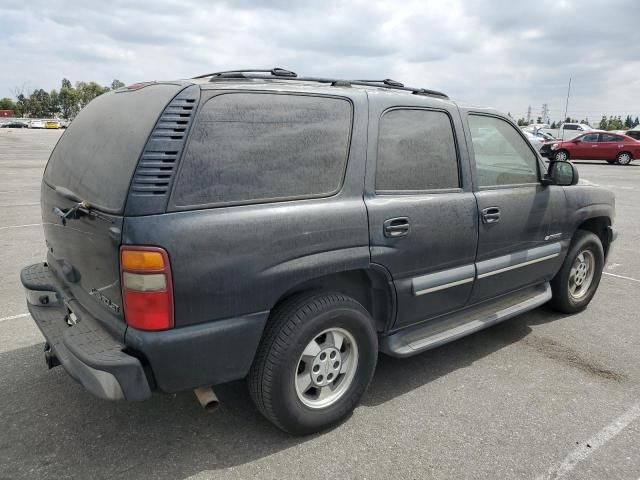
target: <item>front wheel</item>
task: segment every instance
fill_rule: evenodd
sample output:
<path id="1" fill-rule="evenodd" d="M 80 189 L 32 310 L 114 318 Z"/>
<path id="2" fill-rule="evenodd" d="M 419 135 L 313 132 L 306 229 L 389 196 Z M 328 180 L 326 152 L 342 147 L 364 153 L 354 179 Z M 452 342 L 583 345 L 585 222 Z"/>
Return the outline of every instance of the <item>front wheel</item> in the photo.
<path id="1" fill-rule="evenodd" d="M 551 282 L 553 297 L 549 303 L 552 308 L 564 313 L 575 313 L 585 309 L 593 297 L 598 287 L 604 266 L 604 251 L 600 239 L 594 233 L 582 230 L 577 230 L 568 253 L 560 270 Z"/>
<path id="2" fill-rule="evenodd" d="M 631 155 L 626 152 L 622 152 L 617 155 L 616 159 L 616 163 L 620 165 L 627 165 L 631 163 L 632 159 Z"/>
<path id="3" fill-rule="evenodd" d="M 377 335 L 372 318 L 364 307 L 351 297 L 338 293 L 322 293 L 297 297 L 285 302 L 275 310 L 269 321 L 248 378 L 250 393 L 256 405 L 263 415 L 281 429 L 294 434 L 310 434 L 327 428 L 341 421 L 354 409 L 371 381 L 377 361 Z"/>
<path id="4" fill-rule="evenodd" d="M 568 160 L 569 156 L 567 151 L 565 150 L 561 150 L 557 152 L 556 153 L 554 157 L 555 161 L 562 162 L 564 162 Z"/>

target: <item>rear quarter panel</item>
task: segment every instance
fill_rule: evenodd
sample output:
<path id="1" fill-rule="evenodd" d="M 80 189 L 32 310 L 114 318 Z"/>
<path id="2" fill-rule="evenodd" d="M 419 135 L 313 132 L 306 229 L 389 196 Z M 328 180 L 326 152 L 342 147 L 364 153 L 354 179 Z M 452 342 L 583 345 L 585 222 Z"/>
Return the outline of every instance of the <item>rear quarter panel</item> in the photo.
<path id="1" fill-rule="evenodd" d="M 353 111 L 352 138 L 343 188 L 336 195 L 326 198 L 286 201 L 252 205 L 232 206 L 175 212 L 143 217 L 129 217 L 124 220 L 123 244 L 158 245 L 168 251 L 172 269 L 175 303 L 175 320 L 177 326 L 194 324 L 271 309 L 282 295 L 299 283 L 326 274 L 369 267 L 369 259 L 367 215 L 362 196 L 364 179 L 366 142 L 367 104 L 364 92 L 352 93 Z"/>

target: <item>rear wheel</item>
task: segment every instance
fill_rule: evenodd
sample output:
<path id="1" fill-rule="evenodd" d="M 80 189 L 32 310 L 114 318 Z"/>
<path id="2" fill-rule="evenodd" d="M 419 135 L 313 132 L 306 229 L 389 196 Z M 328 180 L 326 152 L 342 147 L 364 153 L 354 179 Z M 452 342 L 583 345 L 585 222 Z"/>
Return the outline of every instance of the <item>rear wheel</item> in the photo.
<path id="1" fill-rule="evenodd" d="M 569 157 L 568 152 L 565 150 L 559 150 L 559 151 L 555 153 L 554 159 L 557 161 L 567 161 Z"/>
<path id="2" fill-rule="evenodd" d="M 553 296 L 550 302 L 551 307 L 563 313 L 574 313 L 583 310 L 589 303 L 593 297 L 598 287 L 604 266 L 604 251 L 599 237 L 589 231 L 577 230 L 567 256 L 560 270 L 551 282 Z"/>
<path id="3" fill-rule="evenodd" d="M 248 378 L 251 396 L 261 413 L 281 429 L 294 434 L 309 434 L 328 428 L 345 418 L 355 407 L 371 381 L 377 361 L 377 335 L 373 321 L 365 308 L 352 298 L 339 293 L 324 293 L 293 298 L 276 309 L 269 322 Z"/>
<path id="4" fill-rule="evenodd" d="M 631 155 L 627 152 L 622 152 L 617 155 L 616 159 L 616 163 L 620 165 L 627 165 L 631 163 L 632 159 Z"/>

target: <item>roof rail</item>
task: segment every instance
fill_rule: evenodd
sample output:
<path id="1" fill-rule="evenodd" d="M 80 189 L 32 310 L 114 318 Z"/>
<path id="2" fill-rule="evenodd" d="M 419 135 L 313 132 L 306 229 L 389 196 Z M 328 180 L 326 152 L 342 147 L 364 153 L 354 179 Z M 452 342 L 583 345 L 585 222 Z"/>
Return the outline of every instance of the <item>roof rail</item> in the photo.
<path id="1" fill-rule="evenodd" d="M 199 79 L 209 77 L 238 78 L 251 78 L 244 74 L 257 73 L 268 73 L 275 77 L 286 77 L 293 78 L 298 77 L 296 73 L 292 71 L 276 67 L 272 69 L 247 69 L 226 71 L 203 74 L 192 78 L 195 79 Z"/>
<path id="2" fill-rule="evenodd" d="M 358 82 L 362 82 L 370 84 L 377 84 L 379 83 L 387 86 L 398 87 L 404 87 L 404 84 L 400 82 L 390 79 L 385 79 L 383 80 L 357 80 Z"/>
<path id="3" fill-rule="evenodd" d="M 257 79 L 262 80 L 269 79 L 326 83 L 332 86 L 337 86 L 348 87 L 353 85 L 385 88 L 406 91 L 419 95 L 435 96 L 446 99 L 450 98 L 446 94 L 438 91 L 422 88 L 407 87 L 402 83 L 391 79 L 377 80 L 350 80 L 315 77 L 299 77 L 295 72 L 277 67 L 272 69 L 252 69 L 236 70 L 217 72 L 197 76 L 192 79 L 201 79 L 209 77 L 209 82 L 237 79 Z"/>

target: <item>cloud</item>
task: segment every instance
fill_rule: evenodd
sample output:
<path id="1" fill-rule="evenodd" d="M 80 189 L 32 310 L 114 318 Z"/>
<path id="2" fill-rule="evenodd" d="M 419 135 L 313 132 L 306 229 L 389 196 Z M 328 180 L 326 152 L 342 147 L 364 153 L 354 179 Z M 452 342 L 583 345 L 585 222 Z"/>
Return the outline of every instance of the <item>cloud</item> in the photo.
<path id="1" fill-rule="evenodd" d="M 0 96 L 11 95 L 15 86 L 48 89 L 58 87 L 61 79 L 94 80 L 107 85 L 116 77 L 128 83 L 143 80 L 183 78 L 212 71 L 239 68 L 282 66 L 306 75 L 348 78 L 394 78 L 409 84 L 445 91 L 454 98 L 481 105 L 491 105 L 522 117 L 530 104 L 536 117 L 543 103 L 548 103 L 553 119 L 562 117 L 568 79 L 572 76 L 571 116 L 596 120 L 603 114 L 640 115 L 640 48 L 633 36 L 640 13 L 640 3 L 635 0 L 614 0 L 604 3 L 593 0 L 543 0 L 525 3 L 502 0 L 453 0 L 398 2 L 333 1 L 231 0 L 216 3 L 206 0 L 176 0 L 88 2 L 81 0 L 34 0 L 0 5 L 0 56 L 3 60 L 3 71 L 0 77 Z"/>

